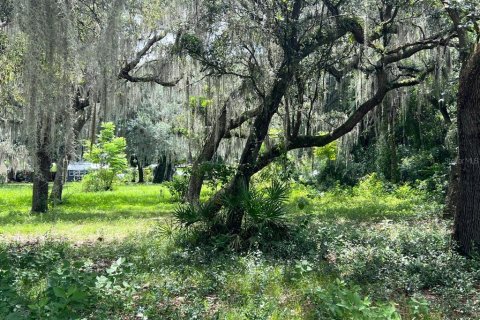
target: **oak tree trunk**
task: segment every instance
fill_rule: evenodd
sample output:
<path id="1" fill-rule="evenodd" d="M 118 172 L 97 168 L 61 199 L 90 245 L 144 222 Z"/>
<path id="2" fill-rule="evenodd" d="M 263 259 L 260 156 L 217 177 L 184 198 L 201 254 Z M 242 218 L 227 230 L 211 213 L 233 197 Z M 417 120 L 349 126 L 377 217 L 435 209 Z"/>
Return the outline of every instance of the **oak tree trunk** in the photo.
<path id="1" fill-rule="evenodd" d="M 153 182 L 154 183 L 161 183 L 165 181 L 170 181 L 173 177 L 174 169 L 173 164 L 170 160 L 169 162 L 166 155 L 163 155 L 159 160 L 157 166 L 154 171 Z"/>
<path id="2" fill-rule="evenodd" d="M 32 207 L 31 211 L 34 213 L 42 213 L 48 211 L 48 183 L 50 176 L 51 159 L 48 153 L 44 148 L 42 148 L 36 152 L 36 163 L 34 175 L 33 180 L 33 188 Z"/>
<path id="3" fill-rule="evenodd" d="M 239 234 L 241 230 L 244 214 L 243 210 L 239 205 L 235 210 L 231 211 L 227 217 L 226 224 L 227 228 L 231 234 Z M 235 180 L 235 184 L 232 188 L 232 194 L 238 195 L 243 192 L 249 188 L 250 179 L 245 176 L 241 176 Z"/>
<path id="4" fill-rule="evenodd" d="M 268 134 L 268 130 L 273 116 L 277 111 L 295 71 L 294 65 L 281 71 L 281 72 L 268 97 L 263 107 L 262 111 L 258 114 L 253 123 L 239 162 L 238 170 L 231 183 L 230 193 L 234 195 L 238 195 L 244 190 L 248 190 L 251 177 L 256 173 L 255 166 L 259 155 L 260 149 Z M 240 208 L 230 214 L 227 220 L 227 227 L 230 232 L 234 234 L 240 232 L 244 214 L 243 210 Z"/>
<path id="5" fill-rule="evenodd" d="M 459 183 L 458 198 L 455 222 L 455 231 L 454 236 L 458 243 L 460 252 L 469 255 L 479 250 L 480 246 L 480 76 L 480 48 L 477 49 L 464 64 L 461 71 L 459 87 L 458 102 L 457 106 L 458 110 L 459 167 Z"/>
<path id="6" fill-rule="evenodd" d="M 203 184 L 205 173 L 202 167 L 203 163 L 212 159 L 219 145 L 227 130 L 226 118 L 227 110 L 227 106 L 224 105 L 219 116 L 214 125 L 214 127 L 210 134 L 207 138 L 200 153 L 196 158 L 192 165 L 191 175 L 189 181 L 189 183 L 186 195 L 186 201 L 193 204 L 198 204 L 201 190 Z"/>

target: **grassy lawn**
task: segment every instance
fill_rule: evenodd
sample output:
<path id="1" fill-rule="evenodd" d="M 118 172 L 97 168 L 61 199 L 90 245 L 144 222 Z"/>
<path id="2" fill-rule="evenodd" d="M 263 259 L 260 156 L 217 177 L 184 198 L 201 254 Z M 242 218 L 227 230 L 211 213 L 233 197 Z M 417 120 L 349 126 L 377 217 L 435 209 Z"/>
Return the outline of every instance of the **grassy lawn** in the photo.
<path id="1" fill-rule="evenodd" d="M 14 184 L 0 185 L 0 238 L 12 240 L 30 240 L 40 237 L 60 238 L 73 241 L 91 241 L 100 238 L 107 241 L 124 238 L 135 233 L 144 233 L 150 231 L 157 222 L 169 217 L 177 205 L 165 186 L 148 184 L 118 185 L 113 192 L 83 192 L 79 183 L 67 183 L 64 192 L 64 202 L 45 214 L 35 215 L 30 214 L 31 192 L 32 184 Z M 350 189 L 335 189 L 328 192 L 320 193 L 311 188 L 296 186 L 292 189 L 288 206 L 292 214 L 312 214 L 327 219 L 357 221 L 380 221 L 385 219 L 404 220 L 435 208 L 433 201 L 427 202 L 422 194 L 406 186 L 398 188 L 393 192 L 384 192 L 382 184 L 376 185 L 375 179 L 368 179 L 360 185 Z M 299 204 L 304 202 L 304 206 Z M 419 210 L 423 206 L 427 207 Z"/>
<path id="2" fill-rule="evenodd" d="M 440 219 L 438 206 L 427 193 L 405 186 L 391 188 L 370 177 L 353 188 L 339 188 L 322 193 L 311 188 L 294 186 L 288 201 L 288 219 L 296 226 L 284 240 L 271 242 L 253 241 L 249 250 L 238 252 L 232 247 L 218 246 L 225 239 L 220 237 L 212 244 L 198 244 L 195 233 L 182 230 L 171 224 L 171 213 L 176 205 L 166 187 L 153 185 L 120 185 L 114 192 L 84 193 L 76 183 L 67 185 L 64 203 L 43 216 L 29 216 L 30 185 L 12 185 L 0 187 L 0 221 L 3 240 L 0 244 L 0 318 L 17 319 L 308 319 L 439 319 L 478 319 L 480 314 L 480 260 L 462 258 L 454 250 L 450 236 L 451 222 Z M 40 235 L 43 241 L 33 240 Z M 96 241 L 101 236 L 107 241 Z"/>
<path id="3" fill-rule="evenodd" d="M 31 185 L 27 184 L 13 184 L 0 186 L 0 237 L 11 239 L 28 239 L 46 236 L 69 239 L 75 241 L 101 239 L 108 240 L 122 238 L 137 232 L 147 232 L 154 225 L 155 221 L 163 219 L 175 206 L 167 189 L 158 185 L 120 185 L 112 192 L 82 192 L 80 183 L 67 183 L 64 192 L 64 203 L 54 208 L 46 214 L 30 215 Z"/>

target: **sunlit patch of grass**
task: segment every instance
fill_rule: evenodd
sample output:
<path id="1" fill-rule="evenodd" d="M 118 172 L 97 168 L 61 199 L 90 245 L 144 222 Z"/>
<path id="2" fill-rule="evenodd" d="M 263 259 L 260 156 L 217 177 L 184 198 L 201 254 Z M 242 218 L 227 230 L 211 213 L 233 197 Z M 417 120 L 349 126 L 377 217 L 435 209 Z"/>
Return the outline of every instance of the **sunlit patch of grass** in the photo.
<path id="1" fill-rule="evenodd" d="M 301 212 L 298 208 L 300 203 L 305 203 L 304 212 L 313 213 L 319 216 L 323 219 L 333 219 L 337 220 L 346 219 L 352 220 L 379 221 L 385 219 L 402 219 L 418 217 L 420 215 L 430 214 L 434 212 L 441 212 L 440 205 L 431 199 L 427 193 L 407 185 L 398 186 L 386 184 L 373 175 L 367 177 L 356 186 L 352 187 L 337 187 L 325 192 L 320 192 L 312 188 L 301 186 L 296 186 L 292 189 L 290 206 L 292 211 Z"/>
<path id="2" fill-rule="evenodd" d="M 0 223 L 2 227 L 0 231 L 0 236 L 8 239 L 25 237 L 29 238 L 48 235 L 76 240 L 99 238 L 109 239 L 116 238 L 121 238 L 136 232 L 144 232 L 150 230 L 157 220 L 162 219 L 172 211 L 176 204 L 171 201 L 171 195 L 166 187 L 158 185 L 118 185 L 114 191 L 93 193 L 89 192 L 83 192 L 79 183 L 69 183 L 65 186 L 63 203 L 51 209 L 48 213 L 34 215 L 30 214 L 31 192 L 32 184 L 12 184 L 0 186 Z"/>
<path id="3" fill-rule="evenodd" d="M 170 215 L 178 204 L 164 185 L 141 184 L 117 185 L 114 191 L 102 192 L 83 192 L 80 183 L 67 183 L 64 192 L 64 202 L 53 208 L 46 214 L 36 215 L 29 214 L 32 188 L 31 184 L 11 184 L 0 186 L 0 236 L 7 239 L 36 237 L 48 234 L 52 236 L 77 240 L 102 238 L 109 239 L 118 239 L 134 233 L 149 231 L 156 221 Z M 415 217 L 422 214 L 438 211 L 438 205 L 429 199 L 427 194 L 406 185 L 402 186 L 387 185 L 374 176 L 368 176 L 359 185 L 352 188 L 338 187 L 326 192 L 319 192 L 313 188 L 293 184 L 289 200 L 289 210 L 292 214 L 303 213 L 315 214 L 322 219 L 376 221 L 387 219 L 395 220 Z M 201 194 L 204 201 L 213 191 L 205 187 Z"/>
<path id="4" fill-rule="evenodd" d="M 31 201 L 32 193 L 32 184 L 5 184 L 0 186 L 0 215 L 11 212 L 25 212 L 29 210 L 29 202 Z"/>

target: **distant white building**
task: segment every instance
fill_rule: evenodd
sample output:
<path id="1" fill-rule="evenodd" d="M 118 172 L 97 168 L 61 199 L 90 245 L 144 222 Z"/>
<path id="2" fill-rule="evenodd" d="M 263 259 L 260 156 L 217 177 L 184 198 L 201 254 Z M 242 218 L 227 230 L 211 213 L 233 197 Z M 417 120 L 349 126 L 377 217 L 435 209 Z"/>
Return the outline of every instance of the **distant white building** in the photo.
<path id="1" fill-rule="evenodd" d="M 68 164 L 66 181 L 80 181 L 84 175 L 85 175 L 90 171 L 99 168 L 99 164 L 94 164 L 90 162 L 78 161 L 80 162 L 72 162 Z"/>

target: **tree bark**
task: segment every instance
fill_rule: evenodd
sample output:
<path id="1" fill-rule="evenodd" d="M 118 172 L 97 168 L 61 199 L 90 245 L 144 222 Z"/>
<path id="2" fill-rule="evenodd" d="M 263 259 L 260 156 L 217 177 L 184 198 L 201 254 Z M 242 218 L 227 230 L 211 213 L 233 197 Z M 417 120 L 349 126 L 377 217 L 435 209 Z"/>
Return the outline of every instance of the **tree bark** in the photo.
<path id="1" fill-rule="evenodd" d="M 55 205 L 62 202 L 63 187 L 65 179 L 64 172 L 65 172 L 64 168 L 68 165 L 68 161 L 66 157 L 64 157 L 58 161 L 57 162 L 57 170 L 53 184 L 52 190 L 50 196 L 51 202 L 52 200 L 53 205 Z"/>
<path id="2" fill-rule="evenodd" d="M 266 99 L 262 109 L 255 119 L 252 126 L 240 159 L 238 169 L 230 185 L 229 194 L 238 195 L 244 190 L 248 190 L 251 178 L 256 172 L 255 167 L 259 154 L 260 149 L 267 136 L 269 127 L 273 116 L 276 113 L 295 72 L 297 64 L 291 61 L 286 61 L 280 71 L 269 95 Z M 230 232 L 234 234 L 239 233 L 241 229 L 244 214 L 243 209 L 239 208 L 230 214 L 227 220 L 227 227 Z"/>
<path id="3" fill-rule="evenodd" d="M 138 172 L 139 176 L 138 183 L 144 183 L 144 171 L 142 166 L 139 161 L 137 165 L 138 169 Z"/>
<path id="4" fill-rule="evenodd" d="M 36 152 L 36 165 L 34 174 L 33 179 L 33 186 L 32 209 L 31 208 L 32 213 L 42 213 L 48 211 L 48 183 L 50 175 L 51 159 L 44 146 Z"/>
<path id="5" fill-rule="evenodd" d="M 232 234 L 236 234 L 240 233 L 243 221 L 244 215 L 243 209 L 239 206 L 229 213 L 227 217 L 226 224 L 227 228 Z M 240 178 L 235 180 L 235 183 L 231 190 L 231 194 L 238 195 L 245 191 L 249 189 L 250 178 L 245 176 L 241 176 Z"/>
<path id="6" fill-rule="evenodd" d="M 454 236 L 458 243 L 460 252 L 464 254 L 469 255 L 475 252 L 479 252 L 480 242 L 480 79 L 478 76 L 480 73 L 480 46 L 472 54 L 462 67 L 460 76 L 458 100 L 457 106 L 458 110 L 459 166 L 459 183 L 458 198 L 455 222 L 455 229 Z"/>
<path id="7" fill-rule="evenodd" d="M 74 107 L 77 112 L 76 114 L 80 113 L 73 124 L 73 133 L 68 133 L 66 138 L 65 143 L 61 148 L 60 155 L 60 160 L 57 164 L 57 173 L 54 182 L 50 197 L 50 199 L 54 204 L 62 203 L 63 187 L 65 182 L 66 174 L 68 166 L 68 162 L 72 155 L 74 147 L 73 144 L 77 142 L 80 136 L 80 134 L 89 117 L 86 116 L 84 110 L 89 104 L 88 100 L 80 102 L 77 95 L 77 101 Z M 68 119 L 66 124 L 71 123 Z"/>
<path id="8" fill-rule="evenodd" d="M 390 170 L 390 181 L 396 184 L 399 180 L 399 175 L 397 149 L 397 145 L 395 133 L 395 127 L 396 107 L 390 103 L 390 109 L 388 122 L 388 144 L 389 150 Z"/>
<path id="9" fill-rule="evenodd" d="M 164 175 L 166 168 L 166 156 L 162 156 L 159 160 L 154 172 L 153 183 L 159 184 L 163 182 L 165 177 Z"/>
<path id="10" fill-rule="evenodd" d="M 205 172 L 202 168 L 202 164 L 207 161 L 210 161 L 214 155 L 220 143 L 226 132 L 226 119 L 227 105 L 225 104 L 222 109 L 220 115 L 215 123 L 212 131 L 206 140 L 200 153 L 196 158 L 192 165 L 191 175 L 186 196 L 186 201 L 193 204 L 198 204 L 200 194 L 204 179 Z"/>
<path id="11" fill-rule="evenodd" d="M 211 161 L 217 150 L 222 140 L 230 131 L 239 127 L 245 122 L 259 114 L 260 108 L 244 111 L 238 118 L 227 120 L 227 109 L 232 100 L 238 95 L 238 90 L 235 91 L 224 104 L 221 111 L 214 124 L 212 130 L 205 140 L 203 147 L 199 154 L 196 158 L 192 165 L 192 170 L 186 197 L 186 201 L 193 204 L 198 204 L 201 190 L 203 184 L 205 173 L 202 169 L 202 164 L 208 161 Z"/>
<path id="12" fill-rule="evenodd" d="M 450 170 L 448 185 L 447 193 L 445 201 L 445 205 L 443 215 L 446 219 L 455 217 L 456 208 L 458 199 L 459 170 L 458 157 L 455 164 L 451 165 Z"/>
<path id="13" fill-rule="evenodd" d="M 173 163 L 169 162 L 167 158 L 167 155 L 164 155 L 159 159 L 158 164 L 154 171 L 153 182 L 157 184 L 161 183 L 165 181 L 169 181 L 172 179 L 173 175 Z"/>

